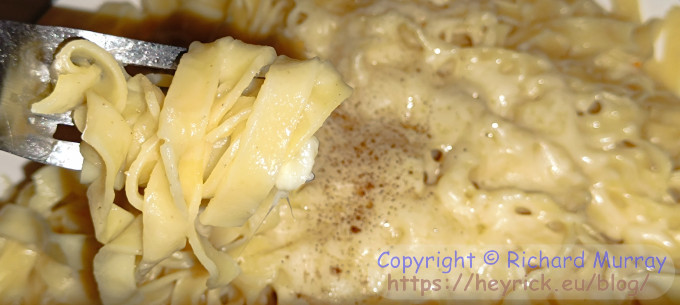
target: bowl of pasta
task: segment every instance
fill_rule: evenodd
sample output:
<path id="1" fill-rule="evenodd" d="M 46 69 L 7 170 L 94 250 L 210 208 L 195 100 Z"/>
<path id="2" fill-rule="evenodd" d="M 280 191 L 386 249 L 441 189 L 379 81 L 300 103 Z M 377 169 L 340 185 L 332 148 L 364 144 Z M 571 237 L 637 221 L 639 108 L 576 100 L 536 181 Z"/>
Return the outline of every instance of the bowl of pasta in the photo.
<path id="1" fill-rule="evenodd" d="M 208 304 L 485 303 L 524 302 L 570 304 L 586 300 L 612 304 L 679 303 L 676 261 L 680 260 L 680 82 L 680 7 L 676 1 L 389 1 L 152 0 L 109 3 L 62 0 L 38 22 L 81 28 L 189 47 L 175 72 L 141 72 L 120 65 L 98 45 L 84 40 L 67 41 L 54 56 L 49 90 L 31 106 L 35 113 L 58 113 L 68 109 L 82 136 L 83 171 L 76 172 L 49 166 L 25 171 L 26 160 L 0 153 L 5 197 L 0 205 L 0 304 Z"/>

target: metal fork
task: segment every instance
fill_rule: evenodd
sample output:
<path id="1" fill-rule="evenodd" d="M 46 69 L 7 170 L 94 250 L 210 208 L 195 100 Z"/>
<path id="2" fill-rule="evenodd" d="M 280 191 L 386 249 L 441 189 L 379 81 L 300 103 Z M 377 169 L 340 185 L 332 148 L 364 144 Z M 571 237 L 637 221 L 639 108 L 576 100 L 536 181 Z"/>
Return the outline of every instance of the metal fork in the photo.
<path id="1" fill-rule="evenodd" d="M 83 30 L 60 27 L 44 26 L 0 20 L 0 150 L 38 162 L 76 170 L 81 170 L 83 159 L 79 150 L 79 143 L 55 139 L 54 135 L 58 125 L 73 126 L 70 112 L 54 115 L 33 114 L 30 110 L 31 104 L 38 101 L 48 95 L 51 89 L 51 81 L 55 75 L 51 75 L 50 67 L 57 49 L 66 41 L 73 39 L 86 39 L 100 46 L 112 54 L 116 60 L 123 64 L 159 69 L 172 70 L 176 69 L 178 56 L 186 50 L 182 48 L 136 40 Z"/>

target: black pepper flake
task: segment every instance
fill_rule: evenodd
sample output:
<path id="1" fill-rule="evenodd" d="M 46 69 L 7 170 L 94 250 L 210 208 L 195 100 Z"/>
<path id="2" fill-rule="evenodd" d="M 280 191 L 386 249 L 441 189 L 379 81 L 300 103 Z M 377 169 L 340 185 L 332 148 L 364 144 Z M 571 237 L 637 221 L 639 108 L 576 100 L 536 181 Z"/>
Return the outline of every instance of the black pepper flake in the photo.
<path id="1" fill-rule="evenodd" d="M 431 152 L 431 156 L 433 160 L 438 162 L 442 160 L 443 155 L 442 151 L 438 149 L 433 149 Z"/>
<path id="2" fill-rule="evenodd" d="M 530 215 L 533 213 L 528 208 L 524 207 L 516 207 L 514 212 L 520 215 Z"/>
<path id="3" fill-rule="evenodd" d="M 602 107 L 601 103 L 599 101 L 595 101 L 587 110 L 588 113 L 591 114 L 597 114 L 601 111 Z"/>
<path id="4" fill-rule="evenodd" d="M 634 148 L 638 146 L 632 142 L 627 140 L 623 140 L 622 143 L 625 147 L 630 148 Z"/>

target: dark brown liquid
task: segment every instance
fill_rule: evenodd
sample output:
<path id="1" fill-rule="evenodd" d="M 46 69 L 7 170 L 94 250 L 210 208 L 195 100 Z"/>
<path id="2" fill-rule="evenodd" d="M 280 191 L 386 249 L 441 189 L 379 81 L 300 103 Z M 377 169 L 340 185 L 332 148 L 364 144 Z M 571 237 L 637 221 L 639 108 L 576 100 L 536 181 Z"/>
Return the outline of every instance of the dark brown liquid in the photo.
<path id="1" fill-rule="evenodd" d="M 37 22 L 44 25 L 55 25 L 88 30 L 136 39 L 186 47 L 193 41 L 210 42 L 222 37 L 231 36 L 250 44 L 267 45 L 273 46 L 278 53 L 295 58 L 303 58 L 300 45 L 285 38 L 281 35 L 274 34 L 261 38 L 253 37 L 244 32 L 230 27 L 224 22 L 209 21 L 191 13 L 179 12 L 162 19 L 156 18 L 135 19 L 116 16 L 99 12 L 88 12 L 76 10 L 52 7 Z"/>

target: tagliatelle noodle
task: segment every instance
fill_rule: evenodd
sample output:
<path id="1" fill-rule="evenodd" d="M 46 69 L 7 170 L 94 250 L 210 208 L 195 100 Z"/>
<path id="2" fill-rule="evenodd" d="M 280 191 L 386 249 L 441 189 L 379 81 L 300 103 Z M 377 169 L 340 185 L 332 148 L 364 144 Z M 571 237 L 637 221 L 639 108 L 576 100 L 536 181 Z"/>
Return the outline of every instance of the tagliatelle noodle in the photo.
<path id="1" fill-rule="evenodd" d="M 93 269 L 101 300 L 106 304 L 129 304 L 154 300 L 153 294 L 166 294 L 177 305 L 189 300 L 196 302 L 196 296 L 181 295 L 190 292 L 202 294 L 206 289 L 226 287 L 239 273 L 239 267 L 229 253 L 211 243 L 213 227 L 240 227 L 262 206 L 274 204 L 271 193 L 293 191 L 309 179 L 317 145 L 313 135 L 333 109 L 351 92 L 330 65 L 317 60 L 301 62 L 277 56 L 272 48 L 248 45 L 231 38 L 224 38 L 209 44 L 194 43 L 181 60 L 166 96 L 143 75 L 129 77 L 110 55 L 92 43 L 82 40 L 67 43 L 56 56 L 55 67 L 59 77 L 53 93 L 44 100 L 33 105 L 34 112 L 51 113 L 74 109 L 76 118 L 84 115 L 84 121 L 76 124 L 83 132 L 83 154 L 85 158 L 82 180 L 89 183 L 87 194 L 97 240 L 103 244 L 94 258 Z M 114 202 L 114 191 L 123 188 L 132 210 L 125 208 Z M 183 261 L 177 271 L 167 266 L 176 257 Z M 189 280 L 184 269 L 201 266 Z"/>
<path id="2" fill-rule="evenodd" d="M 0 273 L 0 304 L 35 304 L 47 299 L 54 303 L 89 304 L 97 301 L 95 296 L 88 283 L 93 281 L 91 266 L 92 252 L 88 249 L 97 249 L 88 221 L 83 222 L 78 214 L 88 210 L 83 200 L 75 200 L 61 205 L 62 200 L 71 195 L 84 197 L 84 191 L 77 182 L 77 177 L 72 172 L 52 167 L 45 167 L 32 174 L 33 182 L 20 193 L 15 204 L 5 204 L 0 210 L 0 263 L 3 267 Z"/>

